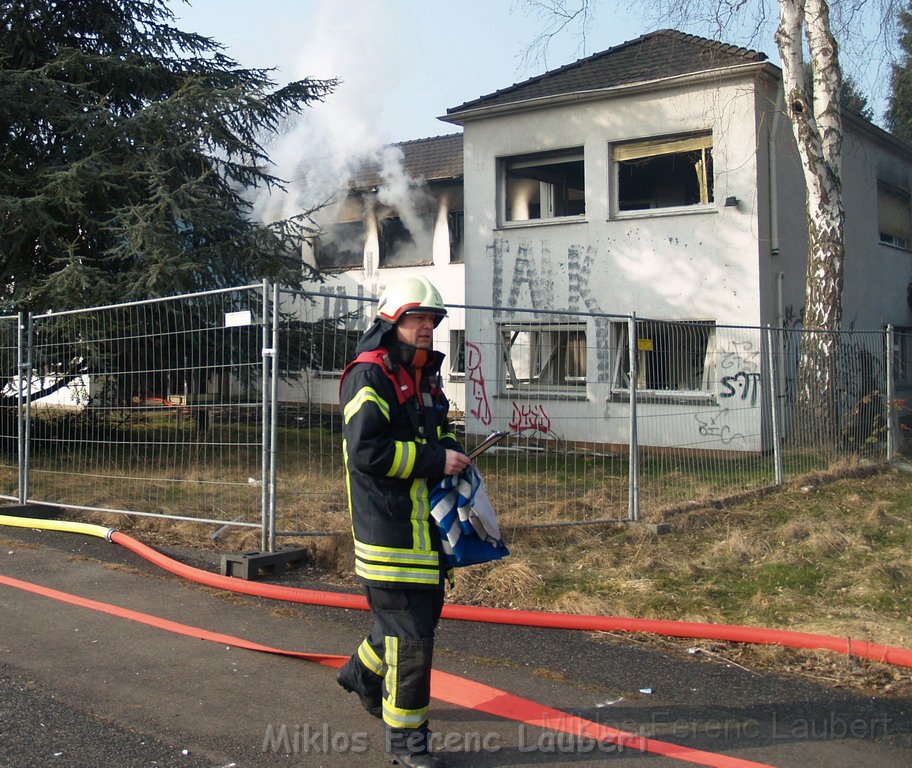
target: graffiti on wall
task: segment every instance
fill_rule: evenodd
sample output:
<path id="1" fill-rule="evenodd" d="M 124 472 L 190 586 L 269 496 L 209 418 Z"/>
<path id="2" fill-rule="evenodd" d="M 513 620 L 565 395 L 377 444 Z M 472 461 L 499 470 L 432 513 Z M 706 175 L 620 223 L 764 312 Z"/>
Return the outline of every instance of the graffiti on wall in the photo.
<path id="1" fill-rule="evenodd" d="M 356 288 L 357 298 L 350 298 L 345 286 L 339 285 L 333 287 L 321 286 L 319 291 L 323 298 L 323 318 L 346 318 L 346 328 L 350 330 L 366 330 L 371 320 L 372 306 L 365 294 L 365 286 L 359 283 Z M 357 320 L 352 320 L 353 313 L 357 313 Z M 374 285 L 372 295 L 376 295 L 377 289 Z"/>
<path id="2" fill-rule="evenodd" d="M 728 408 L 723 408 L 713 415 L 707 414 L 696 414 L 695 417 L 698 427 L 699 434 L 703 437 L 719 440 L 724 444 L 728 444 L 737 439 L 746 439 L 744 434 L 740 433 L 733 433 L 730 425 L 726 423 L 729 417 L 730 413 Z"/>
<path id="3" fill-rule="evenodd" d="M 537 259 L 530 243 L 523 242 L 518 245 L 513 268 L 507 307 L 516 307 L 525 302 L 532 302 L 527 305 L 536 309 L 554 307 L 554 293 L 553 264 L 549 248 L 543 242 L 540 255 Z M 528 293 L 528 300 L 523 297 L 524 288 Z M 500 306 L 499 302 L 495 301 L 495 305 Z"/>
<path id="4" fill-rule="evenodd" d="M 551 420 L 544 407 L 540 404 L 519 404 L 512 401 L 512 415 L 509 424 L 510 429 L 515 432 L 532 431 L 547 433 L 551 432 Z"/>
<path id="5" fill-rule="evenodd" d="M 596 261 L 597 250 L 589 245 L 583 257 L 580 246 L 572 245 L 568 248 L 568 275 L 570 292 L 568 310 L 573 311 L 580 311 L 580 301 L 587 311 L 596 315 L 600 315 L 602 311 L 589 286 L 589 278 L 597 269 Z M 595 348 L 596 352 L 597 372 L 596 381 L 601 382 L 608 381 L 610 366 L 609 356 L 610 340 L 610 325 L 608 317 L 596 316 L 594 319 L 596 331 Z"/>
<path id="6" fill-rule="evenodd" d="M 722 400 L 730 402 L 736 400 L 748 407 L 755 408 L 760 401 L 761 388 L 760 359 L 760 350 L 754 342 L 749 340 L 733 340 L 728 342 L 727 346 L 719 349 L 719 366 L 720 372 L 718 397 Z M 743 433 L 734 431 L 729 422 L 733 412 L 727 407 L 723 407 L 713 414 L 705 413 L 695 415 L 700 436 L 728 444 L 737 439 L 747 439 Z"/>
<path id="7" fill-rule="evenodd" d="M 469 383 L 471 391 L 466 393 L 467 403 L 474 403 L 474 407 L 469 409 L 470 414 L 486 426 L 490 425 L 492 421 L 492 416 L 486 390 L 485 382 L 482 370 L 482 356 L 480 348 L 475 344 L 466 342 L 466 379 Z"/>
<path id="8" fill-rule="evenodd" d="M 731 341 L 729 349 L 721 351 L 720 367 L 725 373 L 720 380 L 720 386 L 719 397 L 723 399 L 737 398 L 753 407 L 758 404 L 761 384 L 761 376 L 759 372 L 759 350 L 752 341 Z"/>
<path id="9" fill-rule="evenodd" d="M 720 367 L 724 370 L 730 370 L 734 369 L 749 372 L 758 372 L 759 352 L 752 341 L 730 341 L 731 349 L 721 351 L 721 358 Z"/>
<path id="10" fill-rule="evenodd" d="M 719 393 L 719 397 L 724 399 L 739 397 L 741 401 L 748 402 L 752 408 L 758 405 L 760 385 L 760 373 L 741 370 L 733 375 L 723 376 L 720 382 L 722 388 Z"/>
<path id="11" fill-rule="evenodd" d="M 522 242 L 517 246 L 515 258 L 510 258 L 510 242 L 497 237 L 486 249 L 492 264 L 492 305 L 503 308 L 502 313 L 508 316 L 515 313 L 510 308 L 530 308 L 537 319 L 550 319 L 563 322 L 583 319 L 569 315 L 544 315 L 540 310 L 550 310 L 557 306 L 554 275 L 556 271 L 567 273 L 568 312 L 586 311 L 594 315 L 595 336 L 594 345 L 590 339 L 588 346 L 595 351 L 596 359 L 595 381 L 606 382 L 609 376 L 610 323 L 608 318 L 600 316 L 603 312 L 589 285 L 590 275 L 598 273 L 598 249 L 592 246 L 570 245 L 566 252 L 566 264 L 552 252 L 546 241 L 541 241 L 537 249 L 530 242 Z M 512 270 L 507 278 L 506 264 L 511 264 Z"/>

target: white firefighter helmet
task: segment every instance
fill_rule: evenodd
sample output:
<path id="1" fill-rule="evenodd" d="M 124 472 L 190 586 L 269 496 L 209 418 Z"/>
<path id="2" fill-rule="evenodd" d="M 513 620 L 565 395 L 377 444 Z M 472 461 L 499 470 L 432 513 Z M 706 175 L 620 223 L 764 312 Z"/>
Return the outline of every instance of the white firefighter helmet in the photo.
<path id="1" fill-rule="evenodd" d="M 395 324 L 405 313 L 422 313 L 435 315 L 435 327 L 446 316 L 447 312 L 439 292 L 424 276 L 413 276 L 400 279 L 393 283 L 381 294 L 378 304 L 378 317 Z"/>

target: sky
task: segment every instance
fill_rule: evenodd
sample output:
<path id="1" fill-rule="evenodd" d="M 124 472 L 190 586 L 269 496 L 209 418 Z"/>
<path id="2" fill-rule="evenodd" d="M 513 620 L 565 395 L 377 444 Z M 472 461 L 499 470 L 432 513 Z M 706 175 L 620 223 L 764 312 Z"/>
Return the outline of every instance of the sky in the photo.
<path id="1" fill-rule="evenodd" d="M 273 79 L 280 85 L 300 78 L 339 78 L 339 84 L 323 103 L 316 104 L 279 133 L 265 138 L 274 174 L 287 182 L 285 190 L 261 188 L 250 190 L 253 216 L 263 221 L 276 221 L 316 208 L 316 222 L 330 221 L 337 211 L 325 202 L 338 199 L 360 163 L 368 159 L 378 164 L 384 180 L 384 203 L 396 208 L 405 221 L 411 208 L 418 210 L 419 197 L 402 164 L 402 154 L 392 143 L 459 132 L 461 127 L 438 120 L 447 109 L 673 23 L 644 16 L 662 3 L 636 0 L 596 0 L 597 13 L 583 49 L 577 35 L 565 33 L 554 38 L 544 59 L 529 60 L 529 47 L 547 24 L 530 12 L 524 0 L 255 0 L 168 0 L 178 28 L 215 39 L 244 68 L 274 68 Z M 724 34 L 713 34 L 704 24 L 674 25 L 683 31 L 761 50 L 778 65 L 773 35 L 774 17 L 754 40 L 732 27 Z M 855 77 L 864 93 L 870 82 L 884 82 L 876 67 Z M 878 116 L 882 111 L 881 101 L 871 101 Z M 878 56 L 867 56 L 867 62 L 877 64 Z"/>
<path id="2" fill-rule="evenodd" d="M 228 54 L 245 67 L 276 67 L 274 78 L 281 83 L 304 77 L 339 77 L 343 81 L 321 109 L 339 111 L 383 143 L 453 133 L 459 128 L 437 119 L 446 109 L 664 26 L 672 25 L 623 9 L 628 5 L 648 9 L 649 4 L 601 0 L 585 50 L 571 33 L 554 39 L 545 62 L 523 63 L 523 54 L 544 26 L 520 0 L 246 0 L 169 0 L 179 28 L 209 36 L 226 46 Z M 883 67 L 865 70 L 852 69 L 863 91 L 870 92 L 884 82 Z M 753 46 L 778 62 L 770 24 Z M 732 29 L 725 41 L 745 45 L 750 41 Z M 686 31 L 713 37 L 709 30 L 681 28 Z M 879 118 L 882 100 L 871 99 Z"/>
<path id="3" fill-rule="evenodd" d="M 246 67 L 277 67 L 275 78 L 282 82 L 304 77 L 339 77 L 343 81 L 329 100 L 330 109 L 342 102 L 379 133 L 381 141 L 398 141 L 456 132 L 458 127 L 436 120 L 448 108 L 545 71 L 544 65 L 522 69 L 521 56 L 540 29 L 540 22 L 522 13 L 522 8 L 511 0 L 261 0 L 192 0 L 192 5 L 170 0 L 179 28 L 212 37 L 227 47 L 227 52 Z M 551 45 L 547 68 L 559 66 L 580 57 L 576 40 L 568 35 Z M 634 23 L 612 23 L 612 32 L 604 36 L 605 48 L 643 33 Z"/>

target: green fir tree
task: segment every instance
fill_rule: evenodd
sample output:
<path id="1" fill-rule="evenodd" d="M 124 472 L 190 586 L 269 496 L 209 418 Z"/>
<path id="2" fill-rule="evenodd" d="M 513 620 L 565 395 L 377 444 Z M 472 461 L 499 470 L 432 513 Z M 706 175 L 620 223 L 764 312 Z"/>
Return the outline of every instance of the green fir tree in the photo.
<path id="1" fill-rule="evenodd" d="M 908 4 L 905 8 L 899 11 L 897 20 L 900 31 L 899 43 L 902 52 L 900 62 L 893 64 L 891 78 L 891 88 L 886 115 L 887 126 L 894 135 L 912 144 L 912 4 Z"/>
<path id="2" fill-rule="evenodd" d="M 303 277 L 299 246 L 309 221 L 306 215 L 267 225 L 251 219 L 250 193 L 282 185 L 271 173 L 265 143 L 271 133 L 332 90 L 335 81 L 301 80 L 277 89 L 269 70 L 241 68 L 213 39 L 178 30 L 165 0 L 8 0 L 0 3 L 0 290 L 7 309 L 53 310 L 235 285 L 269 277 L 296 287 Z"/>

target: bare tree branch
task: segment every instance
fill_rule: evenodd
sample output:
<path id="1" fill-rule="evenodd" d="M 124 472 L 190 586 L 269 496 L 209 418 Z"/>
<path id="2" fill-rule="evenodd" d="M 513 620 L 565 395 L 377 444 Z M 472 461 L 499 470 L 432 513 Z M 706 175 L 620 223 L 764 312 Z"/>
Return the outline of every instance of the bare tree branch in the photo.
<path id="1" fill-rule="evenodd" d="M 525 70 L 541 67 L 547 69 L 547 58 L 552 41 L 567 29 L 577 43 L 575 51 L 577 56 L 586 55 L 589 34 L 593 23 L 594 11 L 600 0 L 518 0 L 511 10 L 525 11 L 535 16 L 543 25 L 543 29 L 530 43 L 520 55 L 520 69 Z"/>

